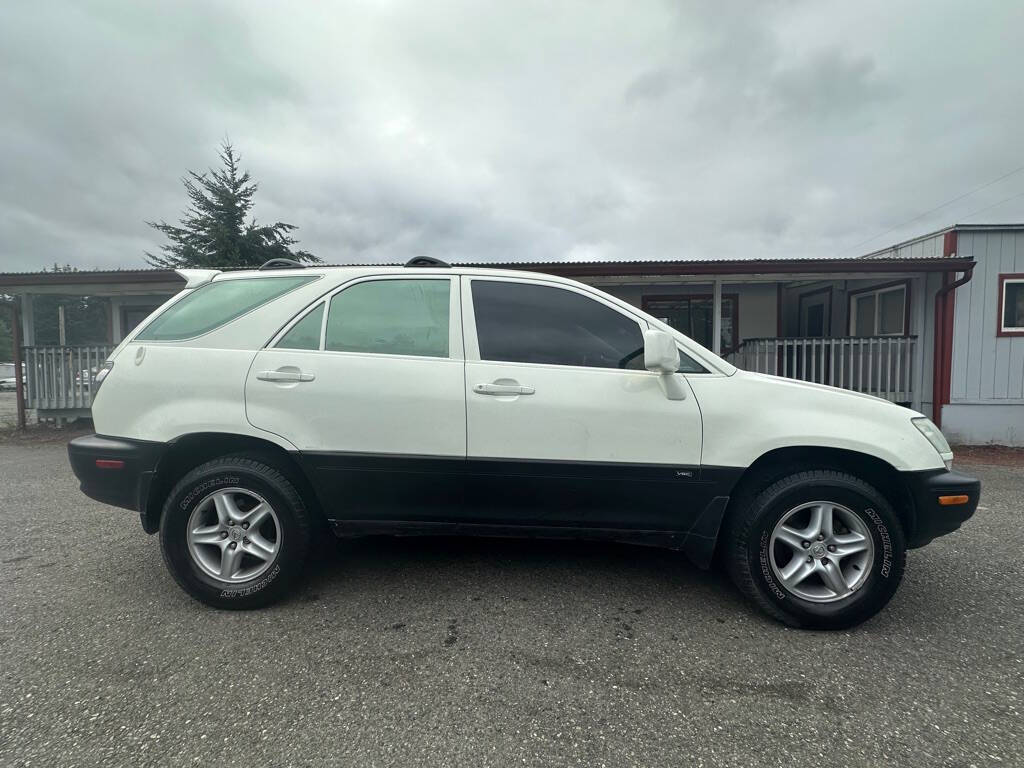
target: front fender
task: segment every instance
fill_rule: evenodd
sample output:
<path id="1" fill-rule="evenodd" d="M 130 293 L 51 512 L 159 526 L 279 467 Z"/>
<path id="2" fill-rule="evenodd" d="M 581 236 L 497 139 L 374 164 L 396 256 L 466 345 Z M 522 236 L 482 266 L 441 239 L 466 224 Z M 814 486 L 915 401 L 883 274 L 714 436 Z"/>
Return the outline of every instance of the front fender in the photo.
<path id="1" fill-rule="evenodd" d="M 704 422 L 703 466 L 749 467 L 758 457 L 776 449 L 794 447 L 814 447 L 842 449 L 872 456 L 901 471 L 944 469 L 943 459 L 910 421 L 921 414 L 881 399 L 835 388 L 766 375 L 739 372 L 729 377 L 688 377 L 700 407 Z"/>

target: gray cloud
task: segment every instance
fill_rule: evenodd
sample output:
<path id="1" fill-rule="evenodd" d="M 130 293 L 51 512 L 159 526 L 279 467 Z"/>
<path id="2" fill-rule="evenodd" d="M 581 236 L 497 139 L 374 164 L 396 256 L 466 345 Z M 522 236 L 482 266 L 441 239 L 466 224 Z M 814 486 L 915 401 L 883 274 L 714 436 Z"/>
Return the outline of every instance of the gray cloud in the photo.
<path id="1" fill-rule="evenodd" d="M 1023 163 L 1018 135 L 1024 120 L 1024 50 L 1006 30 L 1020 28 L 1024 13 L 1016 4 L 783 2 L 733 5 L 677 2 L 441 3 L 388 2 L 289 4 L 243 2 L 132 4 L 70 1 L 44 4 L 4 3 L 0 20 L 0 270 L 36 269 L 56 261 L 86 267 L 136 266 L 160 242 L 143 221 L 176 218 L 185 203 L 179 179 L 187 168 L 205 169 L 228 134 L 260 184 L 256 216 L 295 223 L 302 245 L 330 261 L 399 261 L 420 253 L 471 260 L 831 256 Z M 860 249 L 865 250 L 942 225 L 1024 189 L 1024 172 Z M 985 212 L 984 220 L 1024 220 L 1024 197 Z"/>

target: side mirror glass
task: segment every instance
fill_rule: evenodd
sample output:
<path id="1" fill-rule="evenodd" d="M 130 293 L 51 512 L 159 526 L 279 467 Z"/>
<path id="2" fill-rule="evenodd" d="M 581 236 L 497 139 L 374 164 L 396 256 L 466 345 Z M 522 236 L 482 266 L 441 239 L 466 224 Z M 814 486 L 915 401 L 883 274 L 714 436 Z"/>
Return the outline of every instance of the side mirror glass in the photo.
<path id="1" fill-rule="evenodd" d="M 680 363 L 679 351 L 674 338 L 664 331 L 651 329 L 644 332 L 644 358 L 645 368 L 650 371 L 662 374 L 672 374 L 678 371 Z"/>

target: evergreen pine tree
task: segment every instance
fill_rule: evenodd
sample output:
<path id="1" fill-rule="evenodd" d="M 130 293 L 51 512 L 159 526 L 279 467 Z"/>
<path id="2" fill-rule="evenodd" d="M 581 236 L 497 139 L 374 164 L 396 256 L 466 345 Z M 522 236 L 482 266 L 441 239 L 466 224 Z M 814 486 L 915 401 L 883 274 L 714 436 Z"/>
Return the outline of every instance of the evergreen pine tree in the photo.
<path id="1" fill-rule="evenodd" d="M 256 267 L 273 258 L 287 258 L 302 262 L 321 262 L 319 258 L 306 251 L 291 249 L 298 241 L 290 235 L 297 227 L 283 222 L 262 226 L 248 216 L 258 184 L 252 181 L 249 173 L 239 168 L 240 160 L 229 141 L 224 141 L 219 152 L 222 168 L 201 174 L 190 171 L 183 181 L 191 205 L 178 226 L 171 225 L 163 221 L 146 223 L 164 234 L 170 242 L 162 246 L 160 254 L 146 253 L 146 259 L 153 266 L 164 268 L 185 268 L 189 267 L 220 268 Z"/>

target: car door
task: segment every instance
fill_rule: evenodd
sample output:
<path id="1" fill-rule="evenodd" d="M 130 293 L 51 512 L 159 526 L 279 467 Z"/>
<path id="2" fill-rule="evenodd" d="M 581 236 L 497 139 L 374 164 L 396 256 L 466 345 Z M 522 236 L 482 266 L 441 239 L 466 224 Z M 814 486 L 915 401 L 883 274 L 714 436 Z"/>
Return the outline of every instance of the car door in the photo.
<path id="1" fill-rule="evenodd" d="M 354 280 L 300 313 L 253 361 L 245 386 L 247 419 L 258 428 L 280 435 L 295 445 L 328 515 L 334 519 L 381 520 L 437 519 L 451 491 L 445 480 L 464 464 L 466 447 L 464 378 L 458 278 L 433 274 L 372 276 Z"/>
<path id="2" fill-rule="evenodd" d="M 683 375 L 676 374 L 686 398 L 668 399 L 658 374 L 643 369 L 643 333 L 647 321 L 582 288 L 536 279 L 467 276 L 463 278 L 463 312 L 466 347 L 467 457 L 473 481 L 466 491 L 476 495 L 480 520 L 503 524 L 545 525 L 687 531 L 707 503 L 712 489 L 700 477 L 702 429 L 699 407 Z"/>

